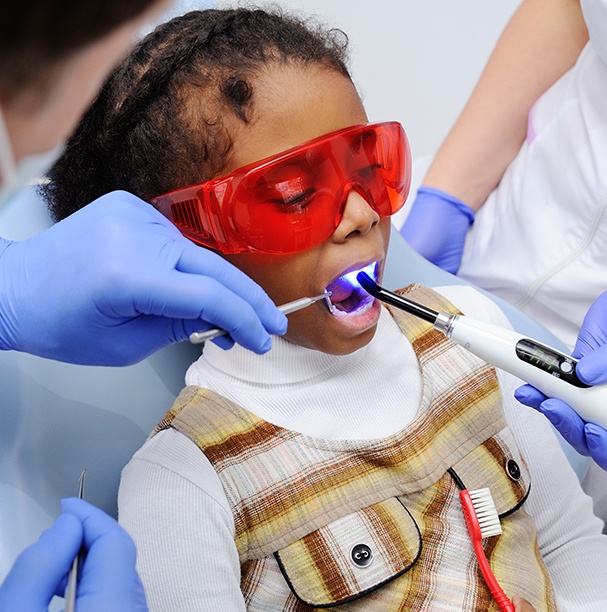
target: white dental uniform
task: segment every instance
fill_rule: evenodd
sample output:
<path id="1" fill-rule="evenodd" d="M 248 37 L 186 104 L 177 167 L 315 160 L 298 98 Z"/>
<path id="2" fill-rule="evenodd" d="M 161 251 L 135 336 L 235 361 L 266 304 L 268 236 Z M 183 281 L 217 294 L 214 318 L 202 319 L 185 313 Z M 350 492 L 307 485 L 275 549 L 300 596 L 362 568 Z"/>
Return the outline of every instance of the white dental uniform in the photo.
<path id="1" fill-rule="evenodd" d="M 461 266 L 458 275 L 508 301 L 545 326 L 572 348 L 584 316 L 592 303 L 607 287 L 607 0 L 581 0 L 582 7 L 591 37 L 576 64 L 539 98 L 530 114 L 527 140 L 495 189 L 480 210 L 468 234 Z"/>

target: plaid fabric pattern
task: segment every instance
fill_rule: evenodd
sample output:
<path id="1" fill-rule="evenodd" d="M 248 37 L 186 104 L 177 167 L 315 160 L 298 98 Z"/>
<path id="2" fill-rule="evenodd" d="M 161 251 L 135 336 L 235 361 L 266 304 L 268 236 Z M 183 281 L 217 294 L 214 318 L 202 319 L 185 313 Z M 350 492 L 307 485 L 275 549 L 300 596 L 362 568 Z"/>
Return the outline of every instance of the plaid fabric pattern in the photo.
<path id="1" fill-rule="evenodd" d="M 529 491 L 529 475 L 504 418 L 494 369 L 446 339 L 428 324 L 395 309 L 391 313 L 412 344 L 419 361 L 423 383 L 422 400 L 417 417 L 403 431 L 382 440 L 358 441 L 331 441 L 312 438 L 272 425 L 211 391 L 193 387 L 185 389 L 155 431 L 171 426 L 193 440 L 215 466 L 234 514 L 237 546 L 242 564 L 242 588 L 249 610 L 304 610 L 341 604 L 349 610 L 441 610 L 496 610 L 479 571 L 460 508 L 457 487 L 447 470 L 452 467 L 469 490 L 489 486 L 502 519 L 503 535 L 485 542 L 495 574 L 507 593 L 522 595 L 540 611 L 556 610 L 554 594 L 537 545 L 534 521 L 520 507 Z M 415 285 L 405 290 L 412 299 L 438 311 L 456 312 L 453 306 L 432 290 Z M 352 555 L 359 544 L 366 546 L 374 559 L 367 567 L 357 565 Z M 513 461 L 517 467 L 516 480 L 508 473 Z"/>

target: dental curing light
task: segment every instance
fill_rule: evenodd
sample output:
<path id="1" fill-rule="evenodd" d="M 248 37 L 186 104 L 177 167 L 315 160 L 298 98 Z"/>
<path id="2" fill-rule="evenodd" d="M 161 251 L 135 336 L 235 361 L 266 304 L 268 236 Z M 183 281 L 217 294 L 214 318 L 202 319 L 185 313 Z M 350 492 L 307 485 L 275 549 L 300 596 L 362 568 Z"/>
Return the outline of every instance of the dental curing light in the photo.
<path id="1" fill-rule="evenodd" d="M 577 359 L 558 350 L 511 330 L 460 315 L 434 311 L 379 286 L 364 271 L 357 274 L 357 280 L 366 291 L 378 299 L 430 323 L 448 338 L 488 363 L 512 374 L 532 385 L 549 397 L 554 397 L 567 403 L 585 420 L 607 428 L 607 385 L 589 386 L 579 380 L 576 373 Z"/>

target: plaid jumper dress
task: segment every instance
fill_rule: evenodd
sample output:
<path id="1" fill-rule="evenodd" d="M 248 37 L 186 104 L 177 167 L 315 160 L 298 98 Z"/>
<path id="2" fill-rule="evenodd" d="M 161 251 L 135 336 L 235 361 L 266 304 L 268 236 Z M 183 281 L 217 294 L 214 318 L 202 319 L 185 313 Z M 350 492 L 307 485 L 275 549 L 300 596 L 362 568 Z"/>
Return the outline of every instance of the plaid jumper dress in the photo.
<path id="1" fill-rule="evenodd" d="M 538 548 L 535 522 L 522 507 L 530 488 L 529 473 L 505 420 L 495 370 L 448 340 L 427 323 L 395 309 L 391 313 L 411 343 L 419 361 L 423 385 L 421 404 L 417 417 L 401 431 L 387 438 L 358 441 L 317 439 L 273 425 L 210 390 L 194 387 L 184 389 L 155 432 L 171 426 L 194 441 L 213 465 L 221 481 L 235 520 L 235 541 L 241 561 L 241 588 L 249 611 L 299 611 L 331 607 L 362 612 L 385 611 L 497 611 L 478 568 L 459 503 L 460 485 L 471 490 L 489 486 L 501 519 L 503 535 L 484 540 L 484 547 L 498 581 L 509 596 L 518 595 L 530 601 L 538 612 L 557 610 L 552 584 Z M 457 312 L 454 307 L 435 291 L 415 285 L 403 290 L 412 299 L 438 311 Z"/>

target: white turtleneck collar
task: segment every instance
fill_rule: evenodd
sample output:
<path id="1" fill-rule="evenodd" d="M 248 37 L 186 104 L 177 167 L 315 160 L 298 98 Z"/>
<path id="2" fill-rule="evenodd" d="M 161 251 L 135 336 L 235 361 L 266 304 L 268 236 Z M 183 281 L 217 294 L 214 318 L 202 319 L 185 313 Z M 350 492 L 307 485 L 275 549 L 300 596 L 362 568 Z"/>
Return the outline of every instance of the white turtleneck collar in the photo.
<path id="1" fill-rule="evenodd" d="M 368 345 L 348 355 L 335 356 L 295 345 L 279 337 L 273 338 L 273 349 L 261 357 L 237 345 L 225 352 L 212 343 L 206 344 L 202 357 L 190 367 L 186 376 L 186 384 L 208 388 L 224 396 L 271 423 L 315 437 L 327 439 L 371 439 L 392 435 L 407 425 L 416 416 L 421 396 L 421 379 L 417 360 L 410 344 L 387 311 L 383 308 L 376 334 Z"/>

